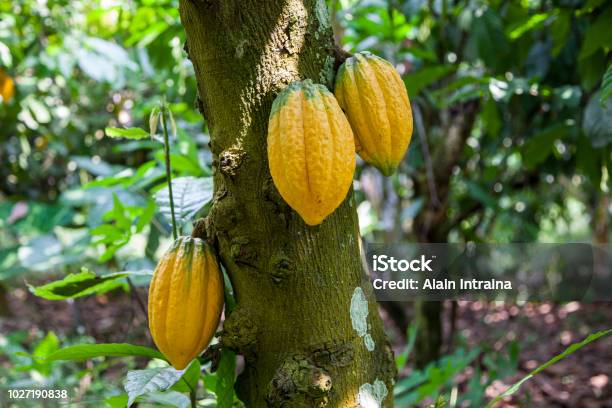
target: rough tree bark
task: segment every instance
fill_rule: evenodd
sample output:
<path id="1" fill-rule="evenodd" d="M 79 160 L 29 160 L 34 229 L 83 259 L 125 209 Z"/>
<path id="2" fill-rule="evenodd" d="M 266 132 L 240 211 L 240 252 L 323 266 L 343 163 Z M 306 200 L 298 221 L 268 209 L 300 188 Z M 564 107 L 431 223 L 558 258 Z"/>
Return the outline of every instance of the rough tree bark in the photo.
<path id="1" fill-rule="evenodd" d="M 319 226 L 309 227 L 284 203 L 276 190 L 269 174 L 266 151 L 267 120 L 274 97 L 293 80 L 310 78 L 331 88 L 337 65 L 333 36 L 325 1 L 306 0 L 264 1 L 244 0 L 180 0 L 180 14 L 187 36 L 186 49 L 195 68 L 199 94 L 199 107 L 207 120 L 211 135 L 215 191 L 212 208 L 205 222 L 206 238 L 216 245 L 221 261 L 230 275 L 237 299 L 237 307 L 224 323 L 221 344 L 244 354 L 246 366 L 236 385 L 238 395 L 248 407 L 315 407 L 363 407 L 392 406 L 392 383 L 395 373 L 392 353 L 386 341 L 375 301 L 368 295 L 360 261 L 359 238 L 355 202 L 351 192 L 339 209 Z"/>

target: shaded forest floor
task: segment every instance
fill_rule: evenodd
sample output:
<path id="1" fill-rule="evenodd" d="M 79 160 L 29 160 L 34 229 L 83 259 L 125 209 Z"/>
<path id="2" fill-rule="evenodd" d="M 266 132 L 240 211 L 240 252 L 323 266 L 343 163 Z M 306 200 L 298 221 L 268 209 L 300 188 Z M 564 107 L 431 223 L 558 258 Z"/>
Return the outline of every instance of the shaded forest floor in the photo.
<path id="1" fill-rule="evenodd" d="M 574 302 L 557 305 L 551 303 L 507 304 L 500 302 L 474 302 L 458 301 L 456 307 L 455 331 L 452 336 L 454 347 L 447 344 L 451 330 L 450 316 L 451 302 L 446 302 L 444 315 L 445 349 L 449 352 L 459 344 L 468 349 L 479 347 L 483 350 L 478 359 L 459 376 L 459 394 L 466 389 L 476 366 L 486 374 L 487 367 L 482 363 L 485 356 L 508 355 L 513 341 L 518 344 L 519 359 L 516 374 L 495 380 L 486 390 L 487 400 L 497 396 L 541 364 L 564 351 L 570 344 L 579 342 L 595 331 L 612 328 L 612 303 L 584 304 Z M 605 408 L 612 407 L 612 336 L 607 336 L 589 345 L 540 373 L 524 384 L 520 391 L 495 407 L 536 407 Z M 404 347 L 403 342 L 396 342 L 396 353 Z"/>
<path id="2" fill-rule="evenodd" d="M 546 303 L 521 305 L 489 304 L 474 302 L 459 302 L 458 328 L 471 344 L 487 343 L 496 351 L 501 351 L 515 338 L 520 345 L 519 373 L 513 377 L 495 382 L 486 392 L 490 398 L 504 391 L 507 387 L 549 359 L 565 350 L 570 344 L 580 341 L 594 331 L 606 329 L 612 327 L 612 303 L 582 304 L 575 302 L 559 305 Z M 568 407 L 579 408 L 612 407 L 612 336 L 607 336 L 548 368 L 526 384 L 527 394 L 522 392 L 507 402 L 506 406 Z"/>
<path id="3" fill-rule="evenodd" d="M 469 347 L 481 346 L 484 353 L 505 353 L 512 342 L 518 342 L 520 355 L 517 374 L 509 378 L 496 380 L 486 391 L 488 398 L 497 395 L 511 384 L 545 361 L 564 350 L 570 344 L 581 340 L 589 334 L 612 326 L 612 303 L 588 304 L 570 303 L 562 305 L 553 305 L 548 303 L 517 305 L 498 303 L 470 302 L 458 302 L 454 342 Z M 24 289 L 17 289 L 5 294 L 0 304 L 0 333 L 6 334 L 17 330 L 28 333 L 24 346 L 29 349 L 41 332 L 54 331 L 61 339 L 84 335 L 92 337 L 98 342 L 129 342 L 134 344 L 151 345 L 145 314 L 140 302 L 146 303 L 146 290 L 139 288 L 138 297 L 122 292 L 115 292 L 104 295 L 67 301 L 47 301 L 34 296 Z M 548 369 L 528 382 L 520 392 L 500 406 L 511 407 L 556 407 L 587 408 L 612 407 L 612 335 L 590 345 Z M 460 375 L 459 391 L 468 382 L 475 364 Z M 116 380 L 123 374 L 121 368 L 115 365 L 113 370 L 104 374 Z M 400 351 L 405 345 L 397 339 L 395 349 Z M 445 318 L 445 332 L 450 332 L 449 318 Z M 4 357 L 0 357 L 0 365 L 9 364 Z M 485 368 L 478 358 L 475 362 Z"/>

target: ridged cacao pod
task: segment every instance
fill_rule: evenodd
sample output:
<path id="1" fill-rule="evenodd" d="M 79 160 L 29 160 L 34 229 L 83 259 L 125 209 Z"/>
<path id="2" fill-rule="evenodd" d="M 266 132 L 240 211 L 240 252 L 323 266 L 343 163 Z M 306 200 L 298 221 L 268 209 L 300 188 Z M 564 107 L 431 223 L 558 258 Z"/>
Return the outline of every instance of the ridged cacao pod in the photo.
<path id="1" fill-rule="evenodd" d="M 183 369 L 204 350 L 212 338 L 218 325 L 224 301 L 224 289 L 223 280 L 214 251 L 202 239 L 189 237 L 179 237 L 157 265 L 149 289 L 148 310 L 150 331 L 155 344 L 177 370 Z"/>
<path id="2" fill-rule="evenodd" d="M 270 116 L 267 141 L 269 166 L 274 183 L 283 198 L 302 218 L 309 225 L 318 225 L 341 204 L 351 187 L 355 166 L 355 151 L 354 138 L 349 124 L 332 93 L 324 85 L 315 84 L 310 80 L 293 82 L 277 96 L 274 102 Z"/>
<path id="3" fill-rule="evenodd" d="M 391 63 L 368 52 L 361 52 L 347 59 L 340 68 L 336 78 L 335 95 L 339 104 L 347 115 L 356 139 L 357 153 L 367 162 L 378 168 L 384 175 L 388 176 L 394 173 L 405 154 L 411 139 L 413 128 L 412 112 L 406 88 L 401 78 Z"/>

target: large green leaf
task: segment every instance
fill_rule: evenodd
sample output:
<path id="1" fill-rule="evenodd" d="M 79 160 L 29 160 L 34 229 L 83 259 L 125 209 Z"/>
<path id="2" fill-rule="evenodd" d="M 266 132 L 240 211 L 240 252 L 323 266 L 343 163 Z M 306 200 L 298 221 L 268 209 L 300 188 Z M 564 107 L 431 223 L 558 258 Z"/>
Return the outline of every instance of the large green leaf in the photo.
<path id="1" fill-rule="evenodd" d="M 128 371 L 124 384 L 124 388 L 128 395 L 128 401 L 127 406 L 130 407 L 139 396 L 149 393 L 167 390 L 180 380 L 185 370 L 177 370 L 172 367 L 167 367 L 163 368 L 157 368 L 141 370 L 136 370 Z"/>
<path id="2" fill-rule="evenodd" d="M 152 348 L 124 343 L 106 343 L 102 344 L 80 344 L 63 348 L 48 355 L 46 359 L 50 361 L 63 360 L 84 360 L 99 357 L 119 357 L 136 356 L 161 359 L 165 360 L 162 354 Z"/>
<path id="3" fill-rule="evenodd" d="M 602 48 L 610 48 L 612 44 L 612 24 L 612 7 L 608 7 L 587 30 L 580 53 L 579 59 L 583 59 L 589 57 L 598 50 Z"/>
<path id="4" fill-rule="evenodd" d="M 118 280 L 128 275 L 127 273 L 116 273 L 103 276 L 98 276 L 93 272 L 83 267 L 80 273 L 70 274 L 64 278 L 38 287 L 28 285 L 30 290 L 34 295 L 50 300 L 62 300 L 87 296 L 93 294 L 99 294 L 107 292 L 118 287 L 123 286 L 123 282 L 118 282 Z"/>
<path id="5" fill-rule="evenodd" d="M 213 184 L 212 177 L 194 178 L 196 177 L 180 177 L 172 180 L 172 184 L 175 212 L 177 223 L 182 224 L 192 221 L 196 215 L 213 197 Z M 168 221 L 171 219 L 171 212 L 169 194 L 167 187 L 164 187 L 155 194 L 155 200 L 161 213 L 166 217 Z"/>

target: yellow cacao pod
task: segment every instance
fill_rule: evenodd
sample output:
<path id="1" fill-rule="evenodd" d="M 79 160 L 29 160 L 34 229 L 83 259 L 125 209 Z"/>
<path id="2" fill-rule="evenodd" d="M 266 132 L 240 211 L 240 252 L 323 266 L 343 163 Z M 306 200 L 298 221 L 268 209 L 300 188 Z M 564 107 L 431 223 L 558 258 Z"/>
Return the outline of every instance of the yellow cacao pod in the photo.
<path id="1" fill-rule="evenodd" d="M 327 90 L 323 85 L 315 84 L 310 80 L 294 82 L 282 91 L 274 101 L 269 120 L 267 141 L 269 166 L 274 183 L 283 198 L 302 218 L 309 225 L 318 225 L 341 204 L 351 187 L 355 166 L 355 151 L 354 138 L 349 124 L 332 93 Z"/>
<path id="2" fill-rule="evenodd" d="M 413 128 L 412 112 L 406 88 L 401 78 L 391 63 L 368 52 L 361 52 L 347 59 L 340 68 L 336 78 L 335 95 L 339 104 L 346 114 L 355 135 L 357 152 L 366 162 L 376 167 L 386 176 L 393 174 L 404 156 L 411 140 Z"/>
<path id="3" fill-rule="evenodd" d="M 9 103 L 12 98 L 14 94 L 14 83 L 13 79 L 2 70 L 0 68 L 0 98 L 1 96 L 0 102 Z"/>
<path id="4" fill-rule="evenodd" d="M 223 280 L 214 251 L 202 239 L 189 237 L 179 237 L 160 261 L 155 269 L 149 290 L 148 308 L 150 332 L 157 347 L 166 357 L 175 369 L 183 369 L 204 350 L 212 338 L 218 325 L 224 302 L 224 291 Z"/>

